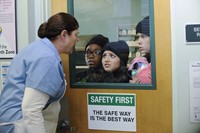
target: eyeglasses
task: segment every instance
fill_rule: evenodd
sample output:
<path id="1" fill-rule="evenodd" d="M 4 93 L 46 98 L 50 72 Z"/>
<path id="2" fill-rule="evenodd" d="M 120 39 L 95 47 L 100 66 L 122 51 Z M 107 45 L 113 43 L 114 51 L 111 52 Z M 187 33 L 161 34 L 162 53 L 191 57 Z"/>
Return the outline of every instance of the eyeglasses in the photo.
<path id="1" fill-rule="evenodd" d="M 93 56 L 98 56 L 102 55 L 102 51 L 101 50 L 97 50 L 93 51 L 88 50 L 86 51 L 85 52 L 85 56 L 89 57 L 92 53 Z"/>

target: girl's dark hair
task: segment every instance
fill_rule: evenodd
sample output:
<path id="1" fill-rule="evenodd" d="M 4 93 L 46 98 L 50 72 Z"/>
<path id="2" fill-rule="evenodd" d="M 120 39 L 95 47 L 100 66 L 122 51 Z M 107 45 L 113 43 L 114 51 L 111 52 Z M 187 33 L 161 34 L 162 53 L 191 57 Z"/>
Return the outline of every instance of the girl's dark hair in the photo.
<path id="1" fill-rule="evenodd" d="M 58 13 L 50 17 L 47 22 L 42 23 L 39 27 L 38 32 L 38 36 L 41 38 L 47 37 L 47 38 L 52 40 L 53 39 L 59 35 L 60 35 L 60 34 L 63 30 L 67 30 L 68 34 L 70 35 L 72 31 L 73 31 L 79 28 L 79 25 L 77 20 L 76 19 L 76 18 L 69 14 L 67 13 L 61 12 L 59 13 Z"/>
<path id="2" fill-rule="evenodd" d="M 150 53 L 148 53 L 143 56 L 144 57 L 145 57 L 150 64 L 151 62 L 151 58 Z"/>
<path id="3" fill-rule="evenodd" d="M 104 72 L 103 77 L 103 82 L 112 83 L 129 83 L 130 78 L 131 79 L 128 75 L 127 73 L 128 69 L 129 68 L 123 67 L 119 67 L 121 68 L 117 71 L 113 72 Z"/>
<path id="4" fill-rule="evenodd" d="M 97 82 L 102 83 L 129 83 L 130 78 L 131 79 L 128 75 L 127 73 L 128 69 L 127 67 L 123 66 L 122 65 L 119 69 L 113 72 L 107 72 L 102 68 L 98 71 L 94 73 L 88 74 L 88 76 L 86 82 L 95 82 L 99 83 Z"/>

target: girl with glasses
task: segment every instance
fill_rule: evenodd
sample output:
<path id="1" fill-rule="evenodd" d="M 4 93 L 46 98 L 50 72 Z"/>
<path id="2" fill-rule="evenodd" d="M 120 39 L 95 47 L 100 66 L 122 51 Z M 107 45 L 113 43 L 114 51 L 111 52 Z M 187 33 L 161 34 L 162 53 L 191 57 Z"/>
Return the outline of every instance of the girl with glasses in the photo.
<path id="1" fill-rule="evenodd" d="M 79 82 L 91 82 L 90 75 L 94 75 L 99 73 L 99 69 L 102 67 L 102 63 L 101 63 L 103 48 L 109 41 L 110 40 L 106 37 L 100 34 L 95 36 L 86 44 L 84 54 L 86 63 L 88 67 L 88 69 L 84 71 L 80 72 L 76 74 L 76 81 Z"/>

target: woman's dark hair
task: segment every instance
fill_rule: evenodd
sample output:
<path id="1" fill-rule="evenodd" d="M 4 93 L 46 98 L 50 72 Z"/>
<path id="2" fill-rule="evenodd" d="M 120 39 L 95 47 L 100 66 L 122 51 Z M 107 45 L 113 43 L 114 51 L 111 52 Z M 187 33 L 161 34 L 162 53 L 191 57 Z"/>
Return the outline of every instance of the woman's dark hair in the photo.
<path id="1" fill-rule="evenodd" d="M 72 31 L 73 31 L 79 28 L 79 25 L 77 20 L 76 19 L 76 18 L 69 14 L 63 12 L 59 12 L 61 13 L 58 13 L 50 17 L 47 22 L 42 23 L 39 27 L 38 32 L 38 36 L 41 38 L 47 37 L 47 38 L 52 40 L 53 39 L 59 35 L 60 35 L 60 34 L 63 30 L 67 30 L 68 34 L 70 35 Z"/>

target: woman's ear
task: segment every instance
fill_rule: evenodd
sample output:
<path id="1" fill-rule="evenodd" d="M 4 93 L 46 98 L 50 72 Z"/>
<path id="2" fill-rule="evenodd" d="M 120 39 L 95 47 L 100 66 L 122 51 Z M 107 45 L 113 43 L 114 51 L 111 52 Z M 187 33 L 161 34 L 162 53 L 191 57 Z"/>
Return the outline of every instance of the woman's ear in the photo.
<path id="1" fill-rule="evenodd" d="M 60 35 L 62 36 L 60 37 L 64 37 L 68 36 L 68 34 L 67 30 L 62 30 Z"/>

